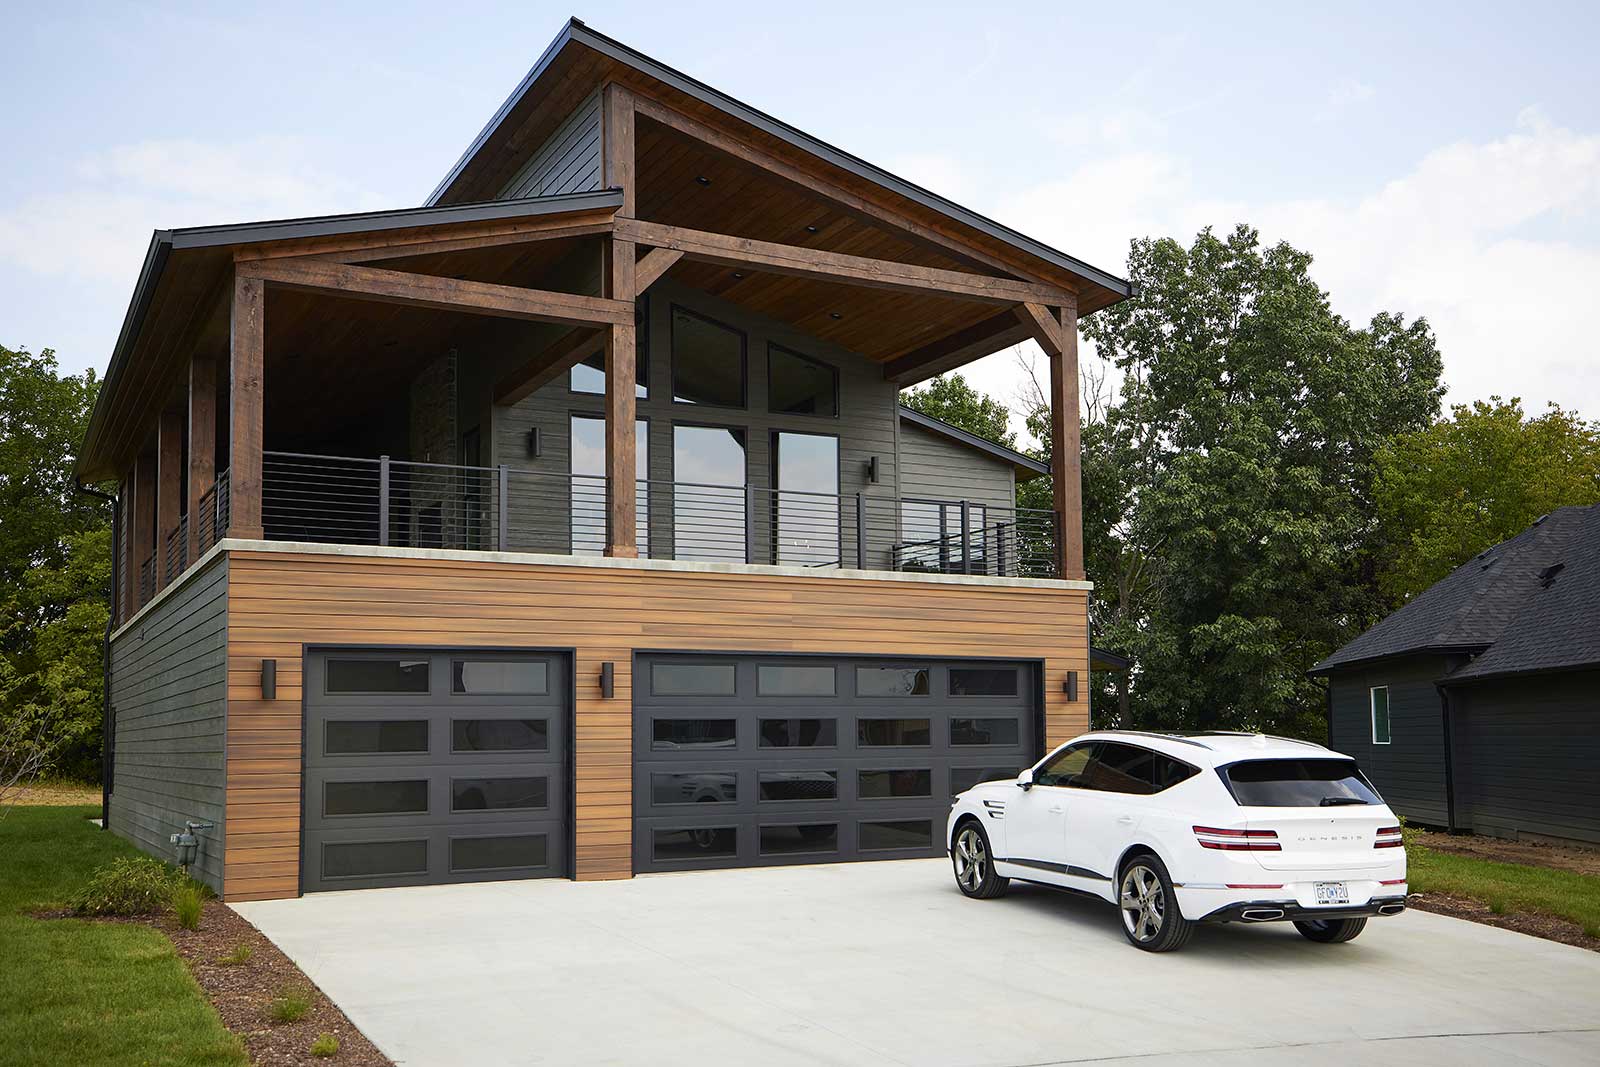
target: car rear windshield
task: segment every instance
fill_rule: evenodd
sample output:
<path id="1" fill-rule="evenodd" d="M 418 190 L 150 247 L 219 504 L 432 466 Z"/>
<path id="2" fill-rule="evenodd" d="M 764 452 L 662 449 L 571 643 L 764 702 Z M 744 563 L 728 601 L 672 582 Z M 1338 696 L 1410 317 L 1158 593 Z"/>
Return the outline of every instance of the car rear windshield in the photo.
<path id="1" fill-rule="evenodd" d="M 1328 759 L 1274 759 L 1245 761 L 1218 768 L 1218 772 L 1240 806 L 1281 807 L 1306 807 L 1381 804 L 1381 799 L 1352 760 Z"/>

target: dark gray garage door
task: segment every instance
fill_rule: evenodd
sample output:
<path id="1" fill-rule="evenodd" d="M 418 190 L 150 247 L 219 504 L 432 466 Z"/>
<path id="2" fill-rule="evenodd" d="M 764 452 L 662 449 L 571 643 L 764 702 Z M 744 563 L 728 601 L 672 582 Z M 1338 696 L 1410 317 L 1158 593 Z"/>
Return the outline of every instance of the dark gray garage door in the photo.
<path id="1" fill-rule="evenodd" d="M 1036 758 L 1035 667 L 1023 663 L 643 654 L 635 663 L 635 870 L 646 871 L 936 855 L 942 853 L 942 828 L 951 797 L 975 782 L 1013 775 Z"/>
<path id="2" fill-rule="evenodd" d="M 566 873 L 568 694 L 566 658 L 560 656 L 400 650 L 378 651 L 325 651 L 308 657 L 305 676 L 306 718 L 302 881 L 304 891 L 554 876 Z"/>

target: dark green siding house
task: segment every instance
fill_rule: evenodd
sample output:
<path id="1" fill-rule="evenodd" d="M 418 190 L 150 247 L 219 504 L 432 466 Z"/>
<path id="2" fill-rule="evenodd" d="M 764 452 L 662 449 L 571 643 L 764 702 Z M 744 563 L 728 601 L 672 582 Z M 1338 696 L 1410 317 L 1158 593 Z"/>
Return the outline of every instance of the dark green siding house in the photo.
<path id="1" fill-rule="evenodd" d="M 1600 505 L 1558 509 L 1513 538 L 1484 551 L 1314 668 L 1328 679 L 1331 745 L 1358 758 L 1396 812 L 1421 824 L 1512 838 L 1551 839 L 1600 843 L 1600 572 Z"/>

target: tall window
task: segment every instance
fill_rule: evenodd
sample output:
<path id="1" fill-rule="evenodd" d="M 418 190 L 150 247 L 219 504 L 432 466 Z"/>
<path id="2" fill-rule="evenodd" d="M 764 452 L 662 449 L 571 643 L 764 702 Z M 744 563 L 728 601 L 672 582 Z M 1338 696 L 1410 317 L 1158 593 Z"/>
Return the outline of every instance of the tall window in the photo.
<path id="1" fill-rule="evenodd" d="M 676 402 L 743 409 L 746 405 L 746 337 L 740 331 L 674 306 L 671 319 L 673 398 Z"/>
<path id="2" fill-rule="evenodd" d="M 571 444 L 571 485 L 570 516 L 572 553 L 580 555 L 602 555 L 605 548 L 607 516 L 607 498 L 605 474 L 605 419 L 595 416 L 573 415 L 570 422 Z M 648 517 L 649 508 L 647 476 L 649 468 L 648 423 L 643 419 L 636 421 L 636 461 L 639 478 L 636 490 L 637 531 L 636 544 L 640 557 L 649 556 Z"/>
<path id="3" fill-rule="evenodd" d="M 570 388 L 573 392 L 604 395 L 606 386 L 604 349 L 573 366 L 570 375 Z M 640 325 L 636 332 L 635 368 L 635 394 L 637 399 L 648 399 L 649 363 L 648 327 L 649 319 L 646 296 L 639 297 Z"/>
<path id="4" fill-rule="evenodd" d="M 674 483 L 673 488 L 674 558 L 680 560 L 746 562 L 746 434 L 742 428 L 678 425 L 674 427 Z"/>
<path id="5" fill-rule="evenodd" d="M 1370 688 L 1370 700 L 1372 731 L 1372 740 L 1374 744 L 1387 744 L 1391 743 L 1388 686 Z"/>
<path id="6" fill-rule="evenodd" d="M 833 417 L 838 416 L 838 371 L 833 367 L 774 344 L 769 344 L 769 410 L 774 413 L 800 414 Z"/>
<path id="7" fill-rule="evenodd" d="M 779 432 L 774 435 L 774 556 L 774 563 L 808 567 L 836 567 L 841 565 L 838 439 L 830 435 Z"/>

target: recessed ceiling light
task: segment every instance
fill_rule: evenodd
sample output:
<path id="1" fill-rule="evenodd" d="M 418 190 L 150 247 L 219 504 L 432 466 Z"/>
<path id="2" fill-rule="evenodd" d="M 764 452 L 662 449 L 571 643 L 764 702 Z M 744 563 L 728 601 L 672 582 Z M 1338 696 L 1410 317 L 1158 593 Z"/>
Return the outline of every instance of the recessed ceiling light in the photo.
<path id="1" fill-rule="evenodd" d="M 841 320 L 843 317 L 841 313 L 835 312 L 831 312 L 830 317 L 834 320 Z"/>
<path id="2" fill-rule="evenodd" d="M 711 183 L 711 178 L 701 175 L 696 177 L 695 181 L 702 186 L 709 186 Z"/>
<path id="3" fill-rule="evenodd" d="M 818 227 L 814 225 L 807 225 L 805 228 L 808 233 L 814 234 L 818 233 Z"/>
<path id="4" fill-rule="evenodd" d="M 741 279 L 745 277 L 743 272 L 734 271 L 732 276 L 736 279 Z"/>

